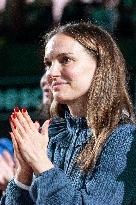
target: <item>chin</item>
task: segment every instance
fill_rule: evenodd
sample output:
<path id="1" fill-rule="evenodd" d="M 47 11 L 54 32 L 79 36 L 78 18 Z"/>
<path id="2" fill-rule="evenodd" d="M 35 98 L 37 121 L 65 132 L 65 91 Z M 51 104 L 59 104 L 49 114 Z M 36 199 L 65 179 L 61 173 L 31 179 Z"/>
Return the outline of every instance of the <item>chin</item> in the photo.
<path id="1" fill-rule="evenodd" d="M 53 97 L 55 100 L 56 101 L 59 103 L 63 104 L 67 104 L 65 103 L 69 101 L 68 97 L 65 96 L 57 93 L 53 93 Z"/>
<path id="2" fill-rule="evenodd" d="M 56 100 L 54 101 L 58 101 L 56 102 L 63 104 L 67 101 L 65 99 L 58 96 L 53 98 Z"/>

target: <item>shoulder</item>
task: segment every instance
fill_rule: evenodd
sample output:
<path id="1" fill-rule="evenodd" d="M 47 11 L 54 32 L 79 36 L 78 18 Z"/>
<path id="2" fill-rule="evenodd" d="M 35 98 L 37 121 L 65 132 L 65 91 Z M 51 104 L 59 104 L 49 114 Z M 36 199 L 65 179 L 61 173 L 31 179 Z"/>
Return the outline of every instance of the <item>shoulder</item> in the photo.
<path id="1" fill-rule="evenodd" d="M 123 146 L 130 144 L 131 144 L 135 137 L 136 133 L 136 126 L 135 124 L 127 123 L 129 124 L 124 124 L 117 126 L 119 127 L 114 128 L 110 135 L 109 136 L 109 137 L 106 144 L 115 144 L 115 145 L 117 144 L 119 146 L 121 144 L 125 145 Z"/>
<path id="2" fill-rule="evenodd" d="M 135 130 L 136 132 L 136 125 L 132 123 L 130 123 L 124 124 L 126 123 L 122 124 L 113 129 L 112 133 L 125 133 L 129 134 L 130 132 L 130 134 L 134 132 Z"/>
<path id="3" fill-rule="evenodd" d="M 134 155 L 134 150 L 132 147 L 136 146 L 136 126 L 133 124 L 122 124 L 124 125 L 120 125 L 113 130 L 103 148 L 103 150 L 101 156 L 101 164 L 109 170 L 109 169 L 113 170 L 113 169 L 118 173 L 120 173 L 126 166 L 129 153 L 131 153 L 131 155 Z"/>

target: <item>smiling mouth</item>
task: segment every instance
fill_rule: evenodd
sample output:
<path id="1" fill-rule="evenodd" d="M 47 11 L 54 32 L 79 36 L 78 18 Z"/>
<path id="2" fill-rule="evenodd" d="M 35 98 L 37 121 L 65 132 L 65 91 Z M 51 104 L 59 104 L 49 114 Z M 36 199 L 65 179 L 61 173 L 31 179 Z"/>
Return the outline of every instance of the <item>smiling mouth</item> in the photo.
<path id="1" fill-rule="evenodd" d="M 64 85 L 69 84 L 67 83 L 61 83 L 57 82 L 59 83 L 54 83 L 52 86 L 53 89 L 58 88 L 59 88 Z"/>

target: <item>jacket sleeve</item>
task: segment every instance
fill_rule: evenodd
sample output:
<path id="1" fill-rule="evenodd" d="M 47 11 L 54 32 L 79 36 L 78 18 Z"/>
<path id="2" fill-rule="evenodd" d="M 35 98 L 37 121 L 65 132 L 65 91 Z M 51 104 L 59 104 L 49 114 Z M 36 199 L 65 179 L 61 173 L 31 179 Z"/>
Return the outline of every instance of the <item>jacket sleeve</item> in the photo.
<path id="1" fill-rule="evenodd" d="M 131 129 L 126 129 L 121 127 L 121 128 L 112 133 L 107 142 L 100 157 L 98 165 L 93 174 L 89 173 L 85 180 L 84 188 L 77 190 L 73 184 L 71 179 L 67 177 L 63 170 L 56 167 L 45 172 L 44 172 L 35 178 L 31 186 L 30 195 L 28 191 L 20 189 L 14 182 L 14 179 L 8 185 L 6 193 L 3 197 L 0 204 L 3 205 L 54 205 L 117 205 L 132 204 L 131 201 L 127 201 L 127 195 L 124 202 L 124 196 L 127 191 L 125 189 L 126 183 L 129 184 L 130 194 L 128 198 L 131 200 L 131 198 L 135 198 L 136 192 L 136 179 L 133 177 L 133 183 L 130 182 L 135 171 L 135 156 L 133 156 L 133 153 L 135 145 L 134 135 Z M 131 161 L 128 161 L 128 158 L 131 158 Z"/>
<path id="2" fill-rule="evenodd" d="M 47 172 L 38 177 L 33 188 L 32 192 L 32 196 L 35 201 L 36 205 L 45 205 L 43 204 L 50 205 L 98 205 L 121 205 L 121 200 L 123 199 L 118 196 L 122 196 L 122 185 L 120 184 L 117 185 L 116 180 L 111 174 L 111 176 L 106 173 L 102 173 L 102 172 L 92 180 L 88 181 L 86 185 L 85 189 L 77 190 L 72 186 L 72 182 L 67 177 L 62 170 L 56 169 L 52 170 L 50 170 L 47 174 Z"/>
<path id="3" fill-rule="evenodd" d="M 107 141 L 100 158 L 98 165 L 93 174 L 89 173 L 85 180 L 85 184 L 83 189 L 77 190 L 70 179 L 66 175 L 63 170 L 56 167 L 45 172 L 44 172 L 35 178 L 31 187 L 30 193 L 32 198 L 36 205 L 97 205 L 120 205 L 123 203 L 123 199 L 125 190 L 125 186 L 123 181 L 118 179 L 119 177 L 125 169 L 127 165 L 127 155 L 130 151 L 133 140 L 133 134 L 132 129 L 121 128 L 114 132 L 113 132 Z"/>
<path id="4" fill-rule="evenodd" d="M 29 191 L 22 189 L 15 184 L 14 179 L 10 181 L 8 185 L 5 193 L 2 197 L 0 203 L 0 205 L 34 205 L 34 203 L 30 197 Z"/>

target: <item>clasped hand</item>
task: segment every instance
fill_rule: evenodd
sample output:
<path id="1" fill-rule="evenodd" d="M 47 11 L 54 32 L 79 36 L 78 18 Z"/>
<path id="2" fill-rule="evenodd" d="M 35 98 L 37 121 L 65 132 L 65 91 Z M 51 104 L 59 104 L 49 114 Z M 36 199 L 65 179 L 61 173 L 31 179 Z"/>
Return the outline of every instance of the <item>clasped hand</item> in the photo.
<path id="1" fill-rule="evenodd" d="M 18 176 L 23 174 L 28 175 L 33 173 L 37 174 L 41 173 L 49 169 L 53 168 L 53 165 L 49 159 L 47 155 L 48 135 L 48 130 L 49 122 L 50 120 L 45 121 L 45 122 L 42 127 L 41 134 L 39 131 L 39 124 L 35 123 L 33 123 L 33 122 L 28 114 L 27 110 L 25 108 L 21 111 L 17 108 L 15 108 L 14 111 L 11 116 L 10 120 L 11 128 L 12 128 L 11 137 L 13 142 L 14 148 L 15 158 L 17 170 L 16 173 Z"/>

